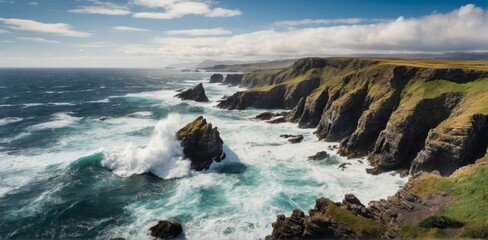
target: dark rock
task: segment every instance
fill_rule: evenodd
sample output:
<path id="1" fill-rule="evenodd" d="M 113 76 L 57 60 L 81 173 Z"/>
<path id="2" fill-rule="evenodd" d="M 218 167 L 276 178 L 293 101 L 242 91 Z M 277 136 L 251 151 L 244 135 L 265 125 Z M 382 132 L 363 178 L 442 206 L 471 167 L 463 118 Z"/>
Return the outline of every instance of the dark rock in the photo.
<path id="1" fill-rule="evenodd" d="M 343 163 L 339 165 L 338 168 L 339 169 L 343 170 L 344 171 L 346 169 L 347 165 L 351 165 L 351 163 Z"/>
<path id="2" fill-rule="evenodd" d="M 212 74 L 209 81 L 211 83 L 222 83 L 224 79 L 223 75 L 221 74 Z"/>
<path id="3" fill-rule="evenodd" d="M 243 74 L 227 74 L 227 75 L 223 81 L 222 84 L 224 85 L 237 86 L 241 83 L 243 76 Z"/>
<path id="4" fill-rule="evenodd" d="M 276 222 L 272 223 L 273 231 L 271 235 L 266 238 L 272 240 L 275 239 L 301 239 L 305 228 L 304 224 L 305 216 L 304 212 L 298 209 L 295 209 L 290 217 L 286 219 L 285 215 L 278 215 Z"/>
<path id="5" fill-rule="evenodd" d="M 267 122 L 267 123 L 274 124 L 282 123 L 286 122 L 286 118 L 284 117 L 277 117 L 268 121 Z"/>
<path id="6" fill-rule="evenodd" d="M 269 120 L 275 116 L 275 114 L 271 112 L 264 112 L 262 113 L 261 113 L 254 117 L 255 119 L 262 120 Z"/>
<path id="7" fill-rule="evenodd" d="M 295 143 L 299 143 L 304 139 L 303 135 L 298 135 L 293 137 L 292 137 L 288 139 L 289 142 L 294 144 Z"/>
<path id="8" fill-rule="evenodd" d="M 105 121 L 111 118 L 109 117 L 105 117 L 107 116 L 99 118 L 100 121 Z"/>
<path id="9" fill-rule="evenodd" d="M 325 151 L 319 151 L 321 152 L 317 152 L 315 155 L 311 156 L 308 157 L 309 160 L 322 160 L 327 158 L 331 156 Z"/>
<path id="10" fill-rule="evenodd" d="M 483 157 L 486 152 L 488 144 L 488 115 L 477 114 L 472 116 L 471 121 L 471 125 L 464 128 L 446 126 L 440 131 L 430 131 L 427 137 L 425 147 L 416 157 L 413 161 L 410 168 L 410 174 L 414 174 L 421 171 L 438 171 L 443 176 L 447 176 L 451 174 L 457 169 L 465 165 L 474 163 L 479 158 Z"/>
<path id="11" fill-rule="evenodd" d="M 150 232 L 151 236 L 160 239 L 173 239 L 179 236 L 183 231 L 181 224 L 174 222 L 166 220 L 162 220 L 164 221 L 159 221 L 158 224 L 150 228 Z"/>
<path id="12" fill-rule="evenodd" d="M 291 143 L 297 143 L 301 142 L 304 138 L 302 134 L 298 135 L 282 134 L 284 135 L 280 135 L 280 137 L 286 138 L 290 138 L 287 140 Z"/>
<path id="13" fill-rule="evenodd" d="M 208 102 L 209 100 L 205 94 L 205 92 L 202 83 L 199 84 L 193 88 L 187 90 L 176 95 L 174 96 L 184 100 L 191 100 L 199 102 Z"/>
<path id="14" fill-rule="evenodd" d="M 377 140 L 373 151 L 369 156 L 369 160 L 374 168 L 372 172 L 377 173 L 394 169 L 408 169 L 416 156 L 424 147 L 429 131 L 437 126 L 443 121 L 448 118 L 452 110 L 460 100 L 459 94 L 444 94 L 436 98 L 430 99 L 424 99 L 418 102 L 411 113 L 405 116 L 406 109 L 399 108 L 392 116 L 390 122 L 385 129 L 380 134 Z"/>
<path id="15" fill-rule="evenodd" d="M 212 129 L 212 124 L 205 122 L 207 121 L 201 116 L 187 125 L 176 133 L 176 136 L 181 142 L 185 156 L 191 160 L 191 168 L 197 171 L 206 170 L 214 160 L 219 161 L 223 159 L 223 141 L 220 137 L 220 134 L 216 127 Z"/>

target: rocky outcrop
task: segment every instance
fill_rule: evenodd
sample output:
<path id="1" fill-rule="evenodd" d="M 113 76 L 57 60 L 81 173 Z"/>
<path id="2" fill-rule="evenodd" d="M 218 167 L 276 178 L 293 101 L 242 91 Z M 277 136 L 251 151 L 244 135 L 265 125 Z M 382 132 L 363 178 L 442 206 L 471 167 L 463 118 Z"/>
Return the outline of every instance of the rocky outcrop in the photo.
<path id="1" fill-rule="evenodd" d="M 243 74 L 227 74 L 225 78 L 222 83 L 224 85 L 237 86 L 241 83 L 243 76 Z"/>
<path id="2" fill-rule="evenodd" d="M 224 80 L 224 78 L 222 74 L 212 74 L 210 78 L 209 83 L 222 83 Z"/>
<path id="3" fill-rule="evenodd" d="M 289 139 L 288 140 L 288 142 L 293 143 L 300 143 L 304 138 L 304 136 L 300 134 L 298 135 L 282 134 L 284 135 L 280 135 L 280 137 L 285 138 Z"/>
<path id="4" fill-rule="evenodd" d="M 330 141 L 339 141 L 353 133 L 356 128 L 358 120 L 360 117 L 365 107 L 364 102 L 367 92 L 367 88 L 363 87 L 361 88 L 346 94 L 334 102 L 329 109 L 324 112 L 319 123 L 316 133 L 320 138 Z"/>
<path id="5" fill-rule="evenodd" d="M 430 131 L 427 137 L 426 144 L 422 151 L 417 155 L 410 167 L 410 174 L 414 174 L 421 171 L 438 171 L 441 175 L 445 176 L 449 175 L 459 168 L 466 165 L 474 163 L 478 159 L 484 156 L 486 152 L 488 144 L 488 115 L 476 114 L 472 116 L 471 124 L 464 127 L 457 127 L 446 124 L 442 124 L 435 130 Z"/>
<path id="6" fill-rule="evenodd" d="M 308 96 L 314 89 L 318 87 L 321 79 L 315 78 L 300 81 L 295 84 L 280 84 L 275 86 L 259 88 L 237 93 L 218 104 L 218 108 L 225 108 L 230 110 L 235 109 L 241 110 L 250 107 L 268 109 L 275 109 L 280 108 L 291 109 L 297 105 L 301 98 Z"/>
<path id="7" fill-rule="evenodd" d="M 321 152 L 317 152 L 315 155 L 311 156 L 308 157 L 308 160 L 322 160 L 330 157 L 330 155 L 325 151 L 319 151 Z"/>
<path id="8" fill-rule="evenodd" d="M 410 226 L 418 224 L 424 219 L 440 211 L 446 204 L 450 202 L 450 197 L 442 194 L 437 194 L 427 198 L 422 198 L 405 190 L 400 190 L 398 193 L 386 200 L 374 201 L 370 202 L 367 207 L 362 204 L 357 197 L 351 194 L 346 194 L 344 200 L 340 203 L 336 203 L 327 198 L 321 198 L 317 200 L 314 208 L 310 210 L 308 216 L 298 209 L 294 210 L 291 216 L 287 218 L 283 215 L 278 215 L 277 221 L 272 224 L 273 228 L 272 234 L 266 238 L 270 240 L 275 239 L 387 239 L 396 238 L 401 226 Z"/>
<path id="9" fill-rule="evenodd" d="M 160 239 L 174 239 L 178 237 L 183 231 L 181 224 L 174 222 L 166 220 L 162 220 L 164 221 L 159 221 L 158 224 L 150 228 L 150 235 L 155 238 Z"/>
<path id="10" fill-rule="evenodd" d="M 185 156 L 191 160 L 191 168 L 194 170 L 199 171 L 207 169 L 213 161 L 220 161 L 226 156 L 223 152 L 223 141 L 220 137 L 220 134 L 216 127 L 212 129 L 212 124 L 208 123 L 201 115 L 199 117 L 178 131 L 176 134 L 177 139 L 181 142 Z"/>
<path id="11" fill-rule="evenodd" d="M 395 112 L 385 130 L 383 130 L 378 138 L 373 152 L 369 155 L 369 159 L 374 168 L 372 173 L 395 169 L 408 169 L 419 151 L 423 149 L 428 132 L 439 125 L 443 121 L 448 118 L 452 111 L 456 106 L 460 99 L 459 94 L 444 94 L 437 98 L 429 99 L 422 99 L 413 105 L 413 109 L 408 109 L 409 105 L 402 106 Z"/>
<path id="12" fill-rule="evenodd" d="M 205 91 L 203 87 L 202 83 L 201 83 L 196 86 L 192 88 L 175 95 L 175 97 L 177 97 L 184 100 L 191 100 L 199 102 L 208 102 L 209 100 L 205 94 Z"/>

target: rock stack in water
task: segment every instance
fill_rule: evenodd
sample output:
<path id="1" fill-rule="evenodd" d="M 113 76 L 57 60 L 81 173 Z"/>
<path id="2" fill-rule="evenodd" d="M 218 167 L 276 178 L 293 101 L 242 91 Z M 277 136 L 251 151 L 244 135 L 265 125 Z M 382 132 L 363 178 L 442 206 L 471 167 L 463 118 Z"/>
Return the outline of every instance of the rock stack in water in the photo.
<path id="1" fill-rule="evenodd" d="M 224 79 L 223 75 L 221 74 L 213 74 L 212 76 L 211 74 L 210 81 L 208 82 L 213 83 L 222 83 Z"/>
<path id="2" fill-rule="evenodd" d="M 222 83 L 224 85 L 236 86 L 240 84 L 243 78 L 243 74 L 228 74 L 225 78 Z"/>
<path id="3" fill-rule="evenodd" d="M 191 169 L 198 171 L 208 169 L 213 161 L 219 161 L 226 157 L 223 154 L 223 141 L 220 137 L 220 134 L 216 127 L 212 129 L 212 124 L 208 123 L 201 115 L 199 117 L 178 131 L 176 134 L 177 139 L 181 142 L 185 156 L 191 160 Z"/>
<path id="4" fill-rule="evenodd" d="M 196 86 L 195 87 L 182 92 L 174 96 L 184 100 L 191 100 L 199 102 L 208 102 L 209 100 L 205 94 L 205 92 L 202 83 L 201 83 Z"/>
<path id="5" fill-rule="evenodd" d="M 179 236 L 183 231 L 181 224 L 174 222 L 166 220 L 162 220 L 164 221 L 159 221 L 158 224 L 150 228 L 150 232 L 151 236 L 156 238 L 157 239 L 173 239 Z"/>

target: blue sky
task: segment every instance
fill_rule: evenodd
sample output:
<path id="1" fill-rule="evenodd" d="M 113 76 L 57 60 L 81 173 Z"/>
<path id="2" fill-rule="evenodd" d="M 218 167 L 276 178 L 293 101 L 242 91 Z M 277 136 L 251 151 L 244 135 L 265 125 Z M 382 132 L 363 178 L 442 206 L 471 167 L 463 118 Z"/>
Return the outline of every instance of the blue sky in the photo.
<path id="1" fill-rule="evenodd" d="M 453 51 L 488 51 L 488 0 L 470 1 L 439 0 L 427 1 L 370 1 L 267 0 L 87 0 L 0 0 L 0 67 L 24 66 L 53 67 L 161 67 L 174 62 L 198 61 L 206 59 L 224 59 L 244 60 L 293 58 L 305 56 L 328 56 L 336 54 L 382 53 L 439 53 Z"/>

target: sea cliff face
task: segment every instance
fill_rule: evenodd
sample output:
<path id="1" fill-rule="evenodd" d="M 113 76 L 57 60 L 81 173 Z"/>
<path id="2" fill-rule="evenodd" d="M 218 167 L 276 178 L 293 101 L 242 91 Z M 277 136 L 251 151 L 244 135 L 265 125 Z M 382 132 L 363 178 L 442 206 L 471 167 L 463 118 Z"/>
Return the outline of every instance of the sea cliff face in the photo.
<path id="1" fill-rule="evenodd" d="M 487 120 L 488 112 L 488 69 L 455 61 L 433 61 L 382 59 L 345 58 L 305 58 L 298 61 L 290 67 L 282 70 L 269 70 L 244 74 L 240 86 L 253 87 L 246 91 L 236 93 L 220 103 L 218 107 L 229 109 L 244 109 L 248 107 L 269 109 L 278 108 L 292 109 L 287 120 L 298 123 L 301 128 L 317 128 L 316 134 L 321 139 L 341 142 L 340 154 L 351 157 L 367 156 L 373 167 L 369 172 L 376 173 L 391 170 L 407 170 L 412 174 L 421 171 L 438 171 L 443 175 L 449 175 L 459 167 L 472 163 L 486 153 L 488 128 Z"/>

